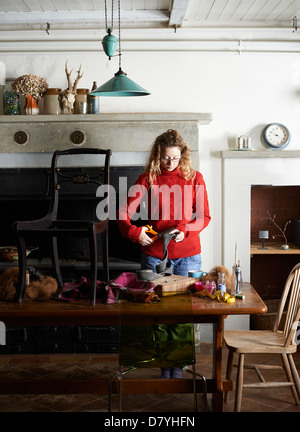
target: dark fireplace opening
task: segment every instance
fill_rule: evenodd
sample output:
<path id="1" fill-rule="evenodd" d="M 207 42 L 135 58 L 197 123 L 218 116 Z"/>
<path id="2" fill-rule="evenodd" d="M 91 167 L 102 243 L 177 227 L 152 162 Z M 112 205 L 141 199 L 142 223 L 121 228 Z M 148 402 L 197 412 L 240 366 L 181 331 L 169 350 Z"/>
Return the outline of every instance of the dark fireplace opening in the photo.
<path id="1" fill-rule="evenodd" d="M 12 230 L 13 222 L 17 220 L 32 220 L 40 218 L 46 215 L 50 202 L 49 190 L 50 170 L 41 168 L 21 168 L 17 169 L 0 169 L 0 197 L 2 210 L 0 214 L 1 229 L 0 234 L 0 246 L 15 246 L 15 241 Z M 95 194 L 96 188 L 86 193 L 84 188 L 80 192 L 80 185 L 75 185 L 73 189 L 70 185 L 64 193 L 58 212 L 61 219 L 71 219 L 76 218 L 86 220 L 96 220 L 96 207 L 100 200 Z M 109 255 L 111 263 L 112 272 L 124 269 L 127 263 L 132 263 L 131 268 L 138 267 L 140 260 L 140 250 L 139 246 L 122 237 L 115 220 L 109 220 Z M 62 268 L 67 268 L 69 263 L 72 268 L 77 267 L 79 272 L 88 266 L 89 254 L 87 238 L 70 238 L 58 240 L 59 256 L 62 261 Z M 127 182 L 127 191 L 144 168 L 140 166 L 120 166 L 111 168 L 111 184 L 117 193 L 111 197 L 111 205 L 118 208 L 119 202 L 119 188 L 120 182 Z M 31 247 L 39 247 L 28 256 L 28 263 L 41 269 L 51 272 L 48 243 L 33 236 L 27 238 L 27 245 Z M 0 262 L 0 271 L 13 264 L 3 259 Z M 101 273 L 101 242 L 100 237 L 98 241 L 99 269 Z M 95 168 L 91 167 L 85 167 L 84 172 L 93 175 Z M 70 174 L 75 169 L 67 168 L 63 170 Z"/>

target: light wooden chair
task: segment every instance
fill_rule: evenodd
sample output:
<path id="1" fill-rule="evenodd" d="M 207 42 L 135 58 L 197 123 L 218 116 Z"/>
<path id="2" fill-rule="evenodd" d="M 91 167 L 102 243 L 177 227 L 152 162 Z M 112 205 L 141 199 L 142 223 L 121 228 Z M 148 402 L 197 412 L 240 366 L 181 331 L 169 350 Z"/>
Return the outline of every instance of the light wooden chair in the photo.
<path id="1" fill-rule="evenodd" d="M 300 405 L 300 384 L 299 375 L 292 356 L 297 350 L 297 329 L 300 317 L 300 262 L 291 271 L 286 281 L 274 324 L 272 330 L 229 330 L 224 332 L 224 341 L 229 350 L 227 365 L 226 379 L 231 379 L 233 364 L 234 353 L 239 354 L 239 358 L 237 368 L 236 389 L 234 410 L 238 413 L 241 409 L 242 395 L 243 388 L 268 388 L 286 386 L 290 386 L 296 405 Z M 268 365 L 244 364 L 245 354 L 280 354 L 283 366 L 279 365 Z M 284 369 L 288 380 L 284 382 L 266 382 L 259 369 Z M 257 374 L 260 381 L 255 383 L 243 384 L 244 368 L 254 369 Z M 279 330 L 279 327 L 284 309 L 287 303 L 286 318 L 283 331 Z M 228 402 L 229 392 L 225 392 L 225 402 Z"/>

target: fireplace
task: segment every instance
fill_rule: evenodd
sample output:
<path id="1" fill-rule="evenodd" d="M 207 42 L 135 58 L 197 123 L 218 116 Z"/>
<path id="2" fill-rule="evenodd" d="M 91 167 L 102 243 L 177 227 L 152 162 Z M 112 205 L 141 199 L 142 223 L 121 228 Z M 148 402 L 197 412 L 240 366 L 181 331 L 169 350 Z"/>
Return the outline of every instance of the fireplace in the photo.
<path id="1" fill-rule="evenodd" d="M 127 188 L 131 185 L 140 173 L 151 145 L 156 137 L 170 128 L 177 129 L 190 145 L 194 167 L 199 169 L 200 126 L 207 125 L 213 120 L 210 113 L 178 113 L 104 113 L 93 115 L 29 116 L 0 116 L 1 139 L 0 148 L 2 155 L 0 162 L 0 187 L 2 234 L 0 240 L 0 246 L 14 244 L 11 229 L 12 222 L 17 219 L 32 219 L 45 214 L 49 203 L 49 169 L 51 158 L 54 151 L 80 146 L 111 149 L 112 155 L 111 184 L 116 187 L 119 182 L 119 177 L 127 177 Z M 11 352 L 116 352 L 118 348 L 117 329 L 110 326 L 105 328 L 62 328 L 54 327 L 46 329 L 17 328 L 9 329 L 7 336 Z M 109 234 L 110 276 L 113 277 L 123 271 L 135 271 L 139 266 L 140 247 L 121 237 L 114 221 L 110 221 Z M 86 270 L 89 264 L 82 255 L 83 245 L 72 240 L 67 246 L 63 246 L 61 251 L 64 257 L 62 264 L 62 271 L 65 277 L 72 279 L 79 273 Z M 50 260 L 46 255 L 45 249 L 41 246 L 38 251 L 31 253 L 29 261 L 41 272 L 50 273 Z M 74 198 L 69 196 L 66 200 L 66 212 L 77 208 Z M 93 196 L 88 205 L 90 211 L 95 210 L 95 201 Z M 1 261 L 0 270 L 15 264 Z M 72 263 L 68 256 L 77 254 L 76 266 Z M 86 169 L 93 167 L 93 160 L 87 158 Z M 5 348 L 1 345 L 0 352 Z"/>
<path id="2" fill-rule="evenodd" d="M 199 168 L 199 126 L 210 124 L 212 114 L 202 113 L 159 113 L 115 114 L 103 113 L 96 115 L 30 116 L 30 122 L 28 116 L 1 116 L 0 121 L 1 139 L 0 152 L 5 155 L 0 162 L 0 197 L 2 206 L 1 219 L 3 229 L 0 244 L 4 246 L 14 244 L 11 232 L 11 225 L 14 220 L 21 219 L 32 220 L 47 212 L 49 197 L 49 172 L 50 158 L 54 150 L 70 148 L 79 146 L 112 149 L 111 166 L 111 184 L 117 188 L 119 176 L 126 176 L 128 188 L 141 172 L 147 154 L 157 135 L 169 128 L 177 129 L 190 145 L 194 167 Z M 123 259 L 139 263 L 139 248 L 119 236 L 115 221 L 110 221 L 110 269 L 115 265 L 120 269 L 118 262 Z M 79 241 L 70 239 L 69 243 L 61 245 L 61 256 L 66 259 L 74 256 L 83 263 L 86 246 Z M 66 199 L 64 216 L 77 211 L 76 198 L 70 194 Z M 47 265 L 44 248 L 41 246 L 37 252 L 33 252 L 29 259 L 39 258 L 39 267 Z M 86 212 L 95 211 L 95 195 L 87 201 Z M 92 169 L 93 159 L 86 156 L 86 168 Z M 5 161 L 9 161 L 13 168 L 3 168 L 7 165 Z M 19 136 L 26 136 L 25 140 L 19 140 Z"/>
<path id="3" fill-rule="evenodd" d="M 50 170 L 41 168 L 20 168 L 18 169 L 0 169 L 0 198 L 2 211 L 0 215 L 1 230 L 0 239 L 0 246 L 8 246 L 15 245 L 12 230 L 12 225 L 15 220 L 34 220 L 46 215 L 50 202 L 49 191 Z M 140 255 L 139 247 L 125 239 L 121 236 L 115 220 L 110 220 L 109 225 L 109 253 L 112 264 L 112 277 L 115 272 L 128 270 L 127 264 L 132 269 L 139 268 Z M 89 270 L 89 254 L 88 243 L 85 238 L 68 238 L 59 240 L 59 256 L 61 260 L 62 269 L 70 278 L 73 270 L 75 278 L 77 273 Z M 96 219 L 96 207 L 99 200 L 93 191 L 89 194 L 79 194 L 77 186 L 74 190 L 70 187 L 63 196 L 62 202 L 59 208 L 59 217 L 65 219 L 72 219 L 74 214 L 81 220 Z M 120 180 L 126 183 L 128 189 L 143 170 L 143 166 L 121 166 L 113 167 L 111 169 L 111 185 L 116 189 L 116 203 L 112 202 L 112 206 L 119 203 L 118 189 Z M 42 242 L 36 244 L 36 239 L 29 238 L 26 245 L 39 246 L 37 250 L 33 251 L 28 259 L 28 264 L 40 272 L 50 274 L 51 268 L 48 245 Z M 81 169 L 82 173 L 92 176 L 95 170 L 92 166 Z M 0 263 L 0 271 L 8 266 L 17 265 L 3 260 Z M 64 168 L 64 172 L 72 173 L 75 169 L 69 168 Z M 101 256 L 99 256 L 99 274 L 102 268 Z M 98 250 L 101 255 L 101 247 L 100 243 Z"/>

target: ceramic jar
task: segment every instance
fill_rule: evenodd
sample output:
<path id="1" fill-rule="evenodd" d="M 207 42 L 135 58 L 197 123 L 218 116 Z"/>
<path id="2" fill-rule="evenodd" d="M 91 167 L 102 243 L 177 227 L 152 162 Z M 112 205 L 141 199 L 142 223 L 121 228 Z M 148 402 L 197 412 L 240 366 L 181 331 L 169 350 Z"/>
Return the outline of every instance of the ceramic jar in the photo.
<path id="1" fill-rule="evenodd" d="M 43 110 L 44 114 L 53 115 L 57 115 L 61 114 L 61 110 L 59 98 L 61 91 L 61 89 L 57 88 L 48 88 L 48 90 L 44 93 L 43 98 Z"/>
<path id="2" fill-rule="evenodd" d="M 88 96 L 88 113 L 91 114 L 96 114 L 100 113 L 100 97 L 98 96 L 94 96 L 90 94 Z M 94 80 L 93 85 L 91 91 L 95 90 L 97 88 L 97 84 Z"/>
<path id="3" fill-rule="evenodd" d="M 77 94 L 75 99 L 74 108 L 74 114 L 87 114 L 88 100 L 89 89 L 85 89 L 81 88 L 83 89 L 77 89 Z"/>

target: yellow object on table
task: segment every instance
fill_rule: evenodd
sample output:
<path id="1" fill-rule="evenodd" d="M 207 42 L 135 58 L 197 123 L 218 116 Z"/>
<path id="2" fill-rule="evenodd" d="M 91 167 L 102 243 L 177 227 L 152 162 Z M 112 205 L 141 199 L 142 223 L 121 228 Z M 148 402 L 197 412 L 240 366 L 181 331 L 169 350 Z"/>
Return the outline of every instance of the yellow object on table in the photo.
<path id="1" fill-rule="evenodd" d="M 230 295 L 226 292 L 222 291 L 216 291 L 216 293 L 214 294 L 208 292 L 204 289 L 205 290 L 200 291 L 195 294 L 198 297 L 207 297 L 213 299 L 213 300 L 216 299 L 221 302 L 224 302 L 231 303 L 235 302 L 235 297 Z"/>

